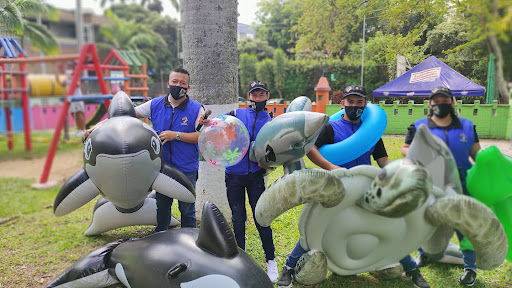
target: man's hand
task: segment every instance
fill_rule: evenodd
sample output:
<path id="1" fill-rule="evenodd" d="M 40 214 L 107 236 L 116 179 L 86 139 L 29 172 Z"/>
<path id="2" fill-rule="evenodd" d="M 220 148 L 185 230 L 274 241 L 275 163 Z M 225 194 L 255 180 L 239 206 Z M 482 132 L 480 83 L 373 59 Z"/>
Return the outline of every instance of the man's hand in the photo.
<path id="1" fill-rule="evenodd" d="M 176 140 L 176 136 L 178 132 L 169 130 L 164 130 L 166 131 L 162 131 L 159 135 L 160 141 L 161 139 L 161 143 L 163 146 L 166 142 Z"/>

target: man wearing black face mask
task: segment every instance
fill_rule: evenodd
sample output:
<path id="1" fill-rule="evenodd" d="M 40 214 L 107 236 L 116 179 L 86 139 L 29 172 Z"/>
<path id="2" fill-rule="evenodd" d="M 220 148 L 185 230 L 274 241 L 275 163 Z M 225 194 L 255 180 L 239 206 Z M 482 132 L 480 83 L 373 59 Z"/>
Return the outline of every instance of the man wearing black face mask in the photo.
<path id="1" fill-rule="evenodd" d="M 354 160 L 339 166 L 330 162 L 322 156 L 318 149 L 324 145 L 337 143 L 346 139 L 354 134 L 360 127 L 362 123 L 360 118 L 367 104 L 366 97 L 366 92 L 363 86 L 357 85 L 352 85 L 345 88 L 343 98 L 341 103 L 345 110 L 345 112 L 340 119 L 329 122 L 320 133 L 313 147 L 307 155 L 310 160 L 321 168 L 328 170 L 332 170 L 343 167 L 348 169 L 360 165 L 371 165 L 371 154 L 380 167 L 383 167 L 391 161 L 388 157 L 382 138 L 373 147 L 358 158 Z M 286 265 L 282 270 L 281 275 L 278 281 L 278 287 L 291 287 L 294 278 L 296 265 L 303 254 L 307 252 L 301 245 L 299 240 L 286 261 Z M 427 288 L 429 285 L 422 276 L 417 267 L 416 262 L 409 255 L 400 261 L 403 266 L 405 271 L 410 274 L 414 283 L 418 287 Z M 344 153 L 344 151 L 339 151 L 339 153 Z"/>
<path id="2" fill-rule="evenodd" d="M 476 154 L 480 148 L 479 139 L 472 121 L 463 118 L 457 117 L 454 111 L 455 100 L 450 89 L 445 87 L 438 87 L 431 91 L 429 104 L 430 110 L 430 115 L 426 118 L 420 119 L 416 121 L 408 127 L 408 132 L 401 150 L 402 155 L 406 155 L 413 139 L 417 128 L 422 124 L 426 125 L 432 134 L 436 135 L 446 143 L 453 155 L 457 164 L 460 176 L 464 194 L 469 195 L 466 186 L 466 176 L 467 170 L 471 168 L 472 164 L 469 159 L 470 157 L 475 161 Z M 459 278 L 459 282 L 463 285 L 468 286 L 472 286 L 476 279 L 476 256 L 473 248 L 471 244 L 458 230 L 456 232 L 459 239 L 464 261 L 464 274 Z M 419 251 L 418 263 L 421 267 L 426 264 L 428 260 L 421 249 Z"/>
<path id="3" fill-rule="evenodd" d="M 159 132 L 159 137 L 162 142 L 162 159 L 178 169 L 186 175 L 195 187 L 199 165 L 199 150 L 197 145 L 199 133 L 196 129 L 202 115 L 205 111 L 203 106 L 199 103 L 189 98 L 187 92 L 190 88 L 189 84 L 190 76 L 187 70 L 178 68 L 171 71 L 167 85 L 169 89 L 169 94 L 156 98 L 136 107 L 136 116 L 140 118 L 151 118 L 154 130 Z M 156 194 L 157 209 L 157 225 L 155 232 L 167 230 L 170 223 L 170 218 L 171 214 L 170 209 L 173 199 L 159 193 Z M 181 227 L 196 227 L 195 203 L 187 203 L 179 201 L 179 208 L 181 215 Z"/>
<path id="4" fill-rule="evenodd" d="M 199 154 L 198 141 L 199 133 L 196 129 L 205 111 L 203 105 L 189 98 L 187 92 L 190 88 L 190 76 L 188 71 L 182 68 L 176 68 L 171 71 L 167 85 L 169 90 L 168 94 L 148 101 L 134 108 L 137 118 L 151 118 L 153 128 L 159 135 L 162 145 L 162 159 L 185 174 L 195 188 L 198 175 L 199 163 Z M 156 192 L 157 214 L 157 225 L 155 232 L 167 230 L 170 224 L 172 198 Z M 181 215 L 181 227 L 196 227 L 195 203 L 187 203 L 179 201 L 179 208 Z M 87 130 L 84 137 L 88 137 L 95 127 Z"/>
<path id="5" fill-rule="evenodd" d="M 265 189 L 264 177 L 267 167 L 262 164 L 250 160 L 248 152 L 241 161 L 232 166 L 226 167 L 225 172 L 225 178 L 227 197 L 230 208 L 232 212 L 232 221 L 235 238 L 238 246 L 245 251 L 245 223 L 247 218 L 247 214 L 245 206 L 246 200 L 245 196 L 247 191 L 249 203 L 253 212 L 253 218 L 256 204 Z M 255 80 L 250 83 L 247 95 L 247 99 L 252 102 L 250 106 L 243 109 L 241 108 L 228 112 L 227 115 L 233 116 L 241 120 L 248 130 L 251 141 L 255 140 L 258 133 L 264 124 L 271 120 L 270 114 L 265 107 L 270 94 L 267 84 L 263 81 L 259 80 Z M 272 282 L 276 282 L 278 275 L 277 265 L 275 259 L 275 250 L 271 226 L 263 227 L 254 219 L 255 224 L 260 236 L 267 264 L 267 274 Z M 201 119 L 200 124 L 205 125 L 209 123 L 210 119 Z"/>

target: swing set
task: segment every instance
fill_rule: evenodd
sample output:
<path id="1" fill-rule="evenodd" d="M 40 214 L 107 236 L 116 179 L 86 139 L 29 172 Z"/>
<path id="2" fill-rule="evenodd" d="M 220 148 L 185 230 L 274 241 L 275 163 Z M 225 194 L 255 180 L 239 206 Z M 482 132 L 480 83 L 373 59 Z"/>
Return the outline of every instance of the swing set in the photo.
<path id="1" fill-rule="evenodd" d="M 113 96 L 110 92 L 110 84 L 122 82 L 124 91 L 129 95 L 133 91 L 142 91 L 142 96 L 130 97 L 135 101 L 147 101 L 147 80 L 146 67 L 135 52 L 129 51 L 118 51 L 112 49 L 104 62 L 100 63 L 94 43 L 85 44 L 82 48 L 80 54 L 71 54 L 65 55 L 28 58 L 14 38 L 0 38 L 0 48 L 4 50 L 3 58 L 0 58 L 0 104 L 0 108 L 4 108 L 8 149 L 13 150 L 13 136 L 11 108 L 21 103 L 22 108 L 26 151 L 32 151 L 29 94 L 26 65 L 32 63 L 76 61 L 75 69 L 64 99 L 59 115 L 40 180 L 32 187 L 39 188 L 52 187 L 56 183 L 47 183 L 59 139 L 69 111 L 70 103 L 76 101 L 82 101 L 102 104 L 106 112 Z M 80 96 L 73 96 L 79 81 L 91 81 L 98 82 L 101 94 L 88 94 Z M 84 71 L 92 71 L 97 76 L 82 76 Z M 129 71 L 132 66 L 140 66 L 137 73 Z M 122 71 L 122 76 L 118 73 L 110 73 L 116 70 Z M 14 70 L 14 65 L 18 65 L 18 70 Z"/>

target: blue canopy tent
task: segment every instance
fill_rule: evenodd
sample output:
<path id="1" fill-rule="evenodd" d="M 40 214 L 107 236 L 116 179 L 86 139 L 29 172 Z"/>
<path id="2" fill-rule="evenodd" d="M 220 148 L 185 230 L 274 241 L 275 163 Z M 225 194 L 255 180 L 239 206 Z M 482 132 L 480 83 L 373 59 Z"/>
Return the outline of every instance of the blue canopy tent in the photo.
<path id="1" fill-rule="evenodd" d="M 435 57 L 431 56 L 408 71 L 399 77 L 388 83 L 378 88 L 373 91 L 373 97 L 428 97 L 435 87 L 443 86 L 449 88 L 455 97 L 468 96 L 483 96 L 485 93 L 485 88 L 470 80 L 459 73 Z"/>

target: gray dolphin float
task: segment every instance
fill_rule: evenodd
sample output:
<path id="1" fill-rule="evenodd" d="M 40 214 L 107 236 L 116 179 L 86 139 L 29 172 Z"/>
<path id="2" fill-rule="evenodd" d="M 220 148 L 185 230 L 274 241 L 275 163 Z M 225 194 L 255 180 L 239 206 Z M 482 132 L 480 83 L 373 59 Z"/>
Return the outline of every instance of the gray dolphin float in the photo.
<path id="1" fill-rule="evenodd" d="M 154 197 L 147 197 L 152 190 L 173 198 L 190 203 L 195 201 L 195 192 L 193 186 L 185 175 L 178 170 L 164 163 L 161 158 L 161 144 L 157 134 L 149 125 L 135 118 L 135 111 L 132 103 L 126 93 L 120 91 L 113 98 L 109 108 L 108 119 L 99 125 L 86 140 L 83 153 L 84 167 L 72 176 L 64 183 L 56 197 L 54 204 L 54 212 L 56 216 L 63 216 L 86 204 L 97 196 L 101 195 L 94 209 L 92 222 L 84 235 L 95 235 L 116 228 L 134 225 L 156 225 L 156 202 Z"/>
<path id="2" fill-rule="evenodd" d="M 307 111 L 306 110 L 311 108 L 310 100 L 307 97 L 303 96 L 296 99 L 290 103 L 288 112 L 282 114 L 276 117 L 262 127 L 253 143 L 251 143 L 250 156 L 251 161 L 258 162 L 270 167 L 283 166 L 286 172 L 297 170 L 303 168 L 303 163 L 300 159 L 307 154 L 314 144 L 320 132 L 328 121 L 330 117 L 325 114 Z"/>
<path id="3" fill-rule="evenodd" d="M 255 212 L 256 220 L 263 226 L 268 225 L 282 213 L 298 205 L 305 204 L 299 219 L 299 229 L 302 247 L 308 251 L 298 262 L 296 269 L 296 281 L 308 285 L 319 283 L 325 279 L 328 269 L 339 275 L 350 275 L 379 270 L 392 265 L 430 240 L 442 251 L 447 247 L 446 238 L 432 238 L 439 227 L 446 226 L 458 229 L 471 241 L 477 254 L 477 264 L 480 269 L 489 270 L 498 267 L 506 257 L 507 239 L 502 226 L 492 211 L 480 202 L 470 197 L 451 192 L 457 185 L 458 177 L 445 177 L 446 171 L 453 168 L 455 163 L 447 147 L 440 145 L 427 145 L 421 148 L 428 150 L 421 155 L 431 155 L 422 160 L 428 165 L 428 159 L 442 159 L 436 163 L 445 173 L 433 175 L 415 159 L 404 158 L 393 161 L 381 169 L 373 166 L 362 165 L 349 169 L 342 168 L 331 171 L 316 169 L 298 170 L 275 181 L 259 199 Z M 433 135 L 424 127 L 420 127 L 414 141 L 432 141 Z"/>
<path id="4" fill-rule="evenodd" d="M 46 288 L 99 288 L 119 284 L 131 288 L 175 288 L 179 287 L 210 288 L 267 288 L 274 287 L 265 272 L 249 255 L 237 247 L 233 233 L 228 223 L 218 208 L 213 204 L 207 201 L 204 205 L 200 228 L 185 228 L 166 230 L 140 239 L 120 240 L 110 243 L 83 257 L 47 285 Z"/>

